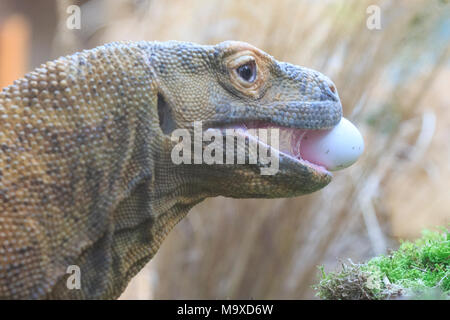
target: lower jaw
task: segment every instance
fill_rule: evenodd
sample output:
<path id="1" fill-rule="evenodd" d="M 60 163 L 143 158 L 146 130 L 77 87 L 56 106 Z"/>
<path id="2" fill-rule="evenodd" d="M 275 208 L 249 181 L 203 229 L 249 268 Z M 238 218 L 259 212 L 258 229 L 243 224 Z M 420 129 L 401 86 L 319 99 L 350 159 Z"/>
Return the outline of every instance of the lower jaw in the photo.
<path id="1" fill-rule="evenodd" d="M 300 164 L 308 167 L 321 174 L 332 175 L 330 171 L 329 171 L 324 167 L 320 165 L 312 163 L 307 160 L 301 159 L 296 159 L 298 158 L 294 159 L 297 160 Z"/>

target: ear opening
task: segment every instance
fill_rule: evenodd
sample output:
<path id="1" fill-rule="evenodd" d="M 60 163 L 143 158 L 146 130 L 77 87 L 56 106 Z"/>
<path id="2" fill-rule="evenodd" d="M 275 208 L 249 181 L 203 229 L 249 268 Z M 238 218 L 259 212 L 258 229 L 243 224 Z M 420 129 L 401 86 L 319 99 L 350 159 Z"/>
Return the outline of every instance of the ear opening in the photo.
<path id="1" fill-rule="evenodd" d="M 161 93 L 158 93 L 157 98 L 157 106 L 158 110 L 159 124 L 163 133 L 167 135 L 171 134 L 174 129 L 175 131 L 176 125 L 176 124 L 173 117 L 173 113 L 171 108 Z"/>

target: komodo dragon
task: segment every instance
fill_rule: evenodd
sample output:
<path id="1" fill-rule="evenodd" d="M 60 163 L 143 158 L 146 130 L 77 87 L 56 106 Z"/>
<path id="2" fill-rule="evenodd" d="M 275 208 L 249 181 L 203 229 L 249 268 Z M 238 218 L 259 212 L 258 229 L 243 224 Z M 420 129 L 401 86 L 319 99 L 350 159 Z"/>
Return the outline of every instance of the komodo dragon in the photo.
<path id="1" fill-rule="evenodd" d="M 193 121 L 202 121 L 203 129 L 232 127 L 237 124 L 257 125 L 263 123 L 290 130 L 331 128 L 341 120 L 342 108 L 335 87 L 327 77 L 313 70 L 278 61 L 260 50 L 243 42 L 229 41 L 213 46 L 172 41 L 168 42 L 115 42 L 48 62 L 6 88 L 0 93 L 0 297 L 10 299 L 74 298 L 107 299 L 118 298 L 130 280 L 155 254 L 168 232 L 182 219 L 193 206 L 206 198 L 219 195 L 237 198 L 269 198 L 297 196 L 318 190 L 330 182 L 331 174 L 323 168 L 285 153 L 279 153 L 279 171 L 274 175 L 261 175 L 259 169 L 267 164 L 174 164 L 171 160 L 171 151 L 175 144 L 170 134 L 176 128 L 192 128 Z M 73 264 L 80 268 L 81 288 L 72 290 L 67 287 L 67 268 Z"/>

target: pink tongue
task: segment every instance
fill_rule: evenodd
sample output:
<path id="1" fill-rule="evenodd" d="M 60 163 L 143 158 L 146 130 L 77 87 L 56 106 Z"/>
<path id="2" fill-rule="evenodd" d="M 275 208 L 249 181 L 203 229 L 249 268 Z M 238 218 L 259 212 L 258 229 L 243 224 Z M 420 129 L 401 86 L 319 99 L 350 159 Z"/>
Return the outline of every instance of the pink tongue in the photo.
<path id="1" fill-rule="evenodd" d="M 306 132 L 301 139 L 301 143 L 298 150 L 299 154 L 301 154 L 301 158 L 310 162 L 314 164 L 322 166 L 328 169 L 330 165 L 326 160 L 329 149 L 323 155 L 317 150 L 316 146 L 319 142 L 322 137 L 329 131 L 327 130 L 310 130 Z"/>
<path id="2" fill-rule="evenodd" d="M 283 144 L 283 139 L 287 139 L 290 143 L 289 148 L 281 151 L 285 152 L 298 159 L 302 159 L 307 161 L 314 165 L 319 165 L 327 168 L 329 164 L 325 162 L 327 161 L 322 161 L 325 157 L 317 151 L 314 147 L 318 139 L 324 135 L 329 130 L 312 130 L 298 129 L 284 128 L 280 130 L 280 144 Z M 285 137 L 281 134 L 284 130 Z"/>

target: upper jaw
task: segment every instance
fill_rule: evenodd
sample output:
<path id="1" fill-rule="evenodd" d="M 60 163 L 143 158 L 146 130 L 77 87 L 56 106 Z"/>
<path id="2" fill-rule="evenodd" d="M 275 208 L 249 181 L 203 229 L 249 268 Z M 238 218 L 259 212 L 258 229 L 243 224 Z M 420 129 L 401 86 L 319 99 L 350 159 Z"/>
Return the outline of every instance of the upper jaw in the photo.
<path id="1" fill-rule="evenodd" d="M 260 106 L 258 111 L 262 113 L 267 113 L 271 115 L 269 122 L 278 126 L 296 129 L 315 129 L 313 130 L 329 129 L 337 125 L 342 117 L 342 106 L 340 101 L 324 100 L 326 101 L 299 101 L 279 102 L 275 102 L 265 106 Z"/>
<path id="2" fill-rule="evenodd" d="M 335 126 L 339 122 L 342 117 L 342 106 L 340 100 L 308 101 L 295 100 L 291 101 L 276 101 L 268 104 L 263 103 L 243 105 L 225 104 L 221 104 L 215 108 L 215 115 L 212 119 L 204 121 L 205 127 L 221 127 L 225 125 L 233 125 L 241 123 L 249 123 L 253 121 L 266 122 L 276 126 L 300 129 L 329 129 Z"/>

